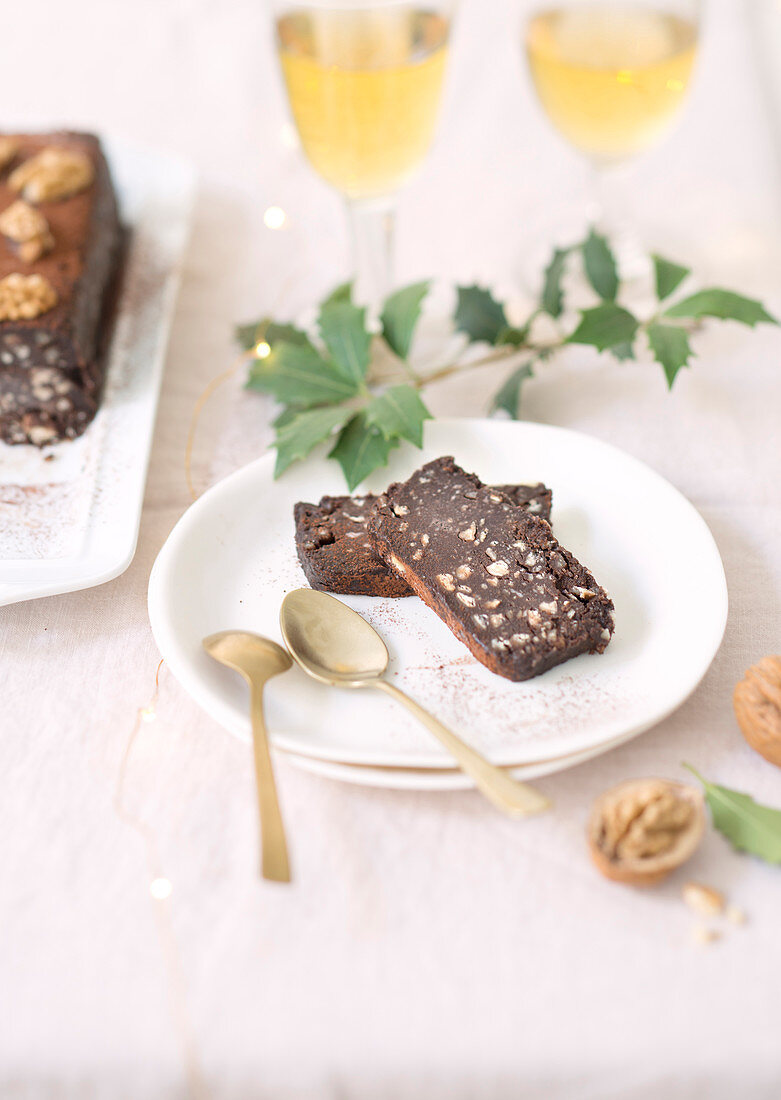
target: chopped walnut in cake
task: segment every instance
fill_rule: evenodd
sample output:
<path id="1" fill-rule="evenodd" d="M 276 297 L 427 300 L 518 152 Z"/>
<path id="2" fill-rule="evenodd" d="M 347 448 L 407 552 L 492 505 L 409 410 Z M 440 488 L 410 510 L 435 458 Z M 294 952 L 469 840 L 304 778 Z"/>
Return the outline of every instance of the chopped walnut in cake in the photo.
<path id="1" fill-rule="evenodd" d="M 8 182 L 13 191 L 21 192 L 24 199 L 35 203 L 60 200 L 76 194 L 90 186 L 94 178 L 94 169 L 91 159 L 86 154 L 75 149 L 54 146 L 50 146 L 26 160 L 11 173 Z"/>
<path id="2" fill-rule="evenodd" d="M 40 211 L 23 200 L 19 199 L 6 208 L 0 215 L 0 231 L 11 243 L 20 259 L 26 263 L 33 263 L 54 247 L 54 239 L 46 219 Z"/>
<path id="3" fill-rule="evenodd" d="M 0 280 L 0 321 L 31 320 L 50 310 L 57 304 L 58 296 L 48 279 L 39 274 L 28 275 L 13 273 Z"/>
<path id="4" fill-rule="evenodd" d="M 0 171 L 4 171 L 16 156 L 19 150 L 19 141 L 15 138 L 8 136 L 0 136 Z"/>

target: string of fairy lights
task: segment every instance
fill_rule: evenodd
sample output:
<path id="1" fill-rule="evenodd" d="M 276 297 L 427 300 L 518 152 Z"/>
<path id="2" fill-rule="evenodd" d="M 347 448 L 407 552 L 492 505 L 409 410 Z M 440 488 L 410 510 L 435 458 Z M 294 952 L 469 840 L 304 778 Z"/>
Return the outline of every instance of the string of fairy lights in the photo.
<path id="1" fill-rule="evenodd" d="M 128 808 L 125 802 L 125 790 L 128 768 L 136 743 L 143 728 L 158 721 L 157 707 L 164 661 L 160 660 L 155 673 L 154 688 L 148 701 L 138 708 L 120 761 L 113 801 L 116 816 L 140 836 L 143 842 L 148 879 L 148 893 L 154 904 L 155 919 L 169 981 L 172 1014 L 182 1046 L 190 1094 L 198 1100 L 209 1095 L 201 1070 L 194 1031 L 188 1014 L 184 973 L 176 943 L 169 905 L 174 889 L 172 881 L 164 871 L 156 830 L 148 821 Z M 212 380 L 196 401 L 192 414 L 185 454 L 185 476 L 192 501 L 199 497 L 193 482 L 191 467 L 196 428 L 203 408 L 214 392 L 251 358 L 267 358 L 272 348 L 261 338 L 250 351 L 242 353 L 230 367 Z M 269 231 L 282 230 L 287 224 L 287 214 L 279 205 L 266 208 L 263 215 L 264 224 Z M 285 294 L 288 284 L 285 284 L 280 294 Z"/>

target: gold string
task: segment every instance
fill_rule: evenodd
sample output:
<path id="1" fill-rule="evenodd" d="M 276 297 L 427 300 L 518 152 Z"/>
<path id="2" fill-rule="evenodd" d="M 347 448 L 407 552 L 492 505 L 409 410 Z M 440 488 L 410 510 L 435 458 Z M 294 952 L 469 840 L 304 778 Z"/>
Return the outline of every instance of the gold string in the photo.
<path id="1" fill-rule="evenodd" d="M 192 501 L 196 500 L 199 494 L 195 490 L 192 479 L 192 455 L 196 431 L 202 410 L 207 402 L 220 386 L 234 375 L 244 363 L 254 357 L 254 348 L 239 355 L 229 368 L 210 381 L 195 403 L 190 424 L 185 451 L 185 472 L 188 488 Z"/>

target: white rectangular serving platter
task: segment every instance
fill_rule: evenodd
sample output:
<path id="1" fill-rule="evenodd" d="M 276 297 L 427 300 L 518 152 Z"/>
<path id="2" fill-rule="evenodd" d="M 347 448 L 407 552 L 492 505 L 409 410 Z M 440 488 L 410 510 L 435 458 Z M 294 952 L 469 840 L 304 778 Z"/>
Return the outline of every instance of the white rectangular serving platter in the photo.
<path id="1" fill-rule="evenodd" d="M 103 138 L 129 238 L 122 283 L 109 351 L 103 402 L 95 419 L 81 439 L 44 448 L 0 444 L 0 606 L 99 585 L 119 575 L 129 566 L 135 551 L 164 359 L 188 236 L 195 191 L 195 170 L 184 160 Z"/>

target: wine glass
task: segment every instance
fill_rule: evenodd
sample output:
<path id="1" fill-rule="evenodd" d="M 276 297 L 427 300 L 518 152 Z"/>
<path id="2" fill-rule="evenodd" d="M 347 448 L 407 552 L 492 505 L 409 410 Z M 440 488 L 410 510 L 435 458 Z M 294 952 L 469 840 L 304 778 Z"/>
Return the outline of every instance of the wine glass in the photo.
<path id="1" fill-rule="evenodd" d="M 352 229 L 358 298 L 377 305 L 391 288 L 395 195 L 420 165 L 432 142 L 442 91 L 455 0 L 275 0 L 274 9 L 278 51 L 293 118 L 306 156 L 318 174 L 345 197 Z"/>
<path id="2" fill-rule="evenodd" d="M 681 111 L 690 83 L 697 50 L 700 0 L 565 0 L 559 3 L 536 3 L 526 25 L 525 46 L 532 80 L 543 109 L 560 134 L 590 161 L 595 195 L 591 219 L 604 224 L 605 212 L 604 196 L 613 166 L 623 165 L 661 140 Z M 622 225 L 614 227 L 620 249 L 630 261 L 638 251 Z"/>

